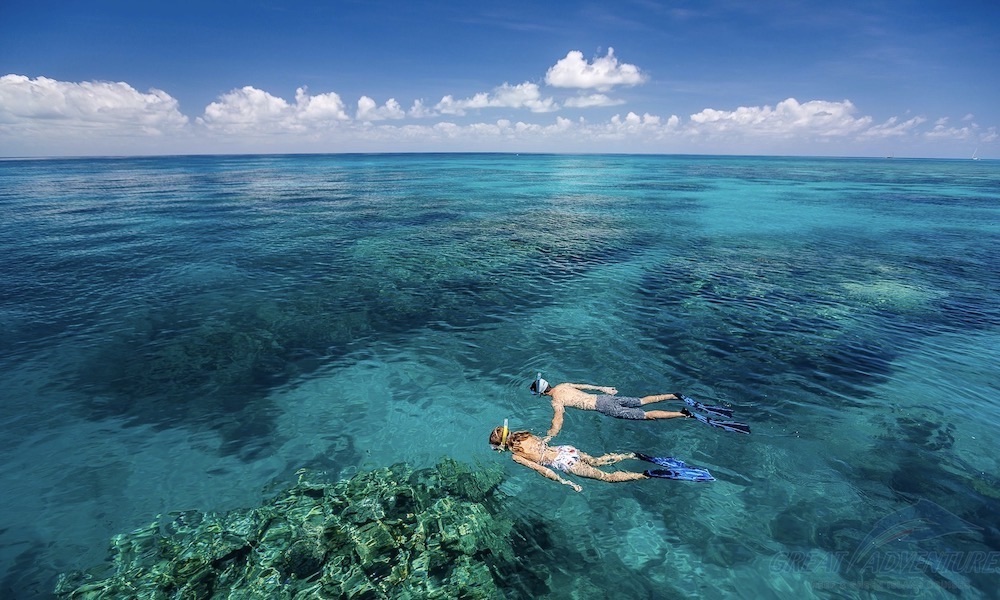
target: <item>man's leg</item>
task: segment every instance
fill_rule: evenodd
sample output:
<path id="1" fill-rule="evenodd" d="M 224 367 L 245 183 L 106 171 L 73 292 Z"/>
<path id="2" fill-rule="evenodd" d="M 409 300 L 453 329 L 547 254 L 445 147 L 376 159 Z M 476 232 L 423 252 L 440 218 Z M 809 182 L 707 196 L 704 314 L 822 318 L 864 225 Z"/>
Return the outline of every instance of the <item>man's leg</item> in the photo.
<path id="1" fill-rule="evenodd" d="M 672 393 L 668 394 L 656 395 L 651 395 L 640 398 L 641 405 L 645 405 L 651 403 L 659 402 L 665 400 L 680 400 L 681 398 L 679 393 Z"/>
<path id="2" fill-rule="evenodd" d="M 657 410 L 653 411 L 645 411 L 645 419 L 650 420 L 659 419 L 682 418 L 686 418 L 688 415 L 682 412 L 664 411 Z"/>

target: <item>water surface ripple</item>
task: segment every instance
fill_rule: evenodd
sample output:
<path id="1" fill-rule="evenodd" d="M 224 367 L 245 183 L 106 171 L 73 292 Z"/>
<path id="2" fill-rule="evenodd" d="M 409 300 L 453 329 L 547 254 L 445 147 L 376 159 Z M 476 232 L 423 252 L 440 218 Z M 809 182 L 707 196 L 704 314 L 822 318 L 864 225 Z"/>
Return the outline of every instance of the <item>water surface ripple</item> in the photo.
<path id="1" fill-rule="evenodd" d="M 1000 477 L 995 450 L 1000 409 L 1000 170 L 994 162 L 648 156 L 340 155 L 130 158 L 0 161 L 0 425 L 5 443 L 0 451 L 0 597 L 49 598 L 57 573 L 100 563 L 111 536 L 146 524 L 158 514 L 186 510 L 220 511 L 253 505 L 304 466 L 341 476 L 402 461 L 427 467 L 446 455 L 475 464 L 503 462 L 510 505 L 531 527 L 517 533 L 524 563 L 551 569 L 549 581 L 511 580 L 510 597 L 691 597 L 996 597 Z M 551 380 L 614 385 L 626 396 L 679 391 L 733 408 L 755 433 L 740 437 L 690 421 L 631 422 L 571 411 L 559 440 L 590 452 L 633 450 L 677 456 L 712 469 L 719 481 L 705 486 L 659 481 L 614 486 L 589 482 L 578 496 L 488 451 L 486 436 L 505 417 L 517 428 L 545 431 L 552 412 L 525 389 L 537 370 Z M 879 536 L 911 517 L 926 527 L 914 535 Z M 915 558 L 919 567 L 905 568 L 889 559 Z"/>

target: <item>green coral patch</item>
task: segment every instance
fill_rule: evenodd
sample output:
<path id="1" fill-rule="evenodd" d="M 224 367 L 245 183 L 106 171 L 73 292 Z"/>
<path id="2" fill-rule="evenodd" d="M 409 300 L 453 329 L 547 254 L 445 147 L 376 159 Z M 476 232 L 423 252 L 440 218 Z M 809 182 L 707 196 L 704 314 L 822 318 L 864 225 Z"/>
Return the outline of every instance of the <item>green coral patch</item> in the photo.
<path id="1" fill-rule="evenodd" d="M 75 599 L 142 598 L 285 598 L 318 597 L 377 598 L 501 598 L 499 573 L 516 568 L 510 540 L 514 520 L 502 514 L 498 488 L 501 481 L 500 470 L 474 470 L 448 458 L 433 469 L 413 470 L 403 464 L 359 474 L 348 480 L 326 483 L 310 472 L 300 472 L 298 482 L 263 506 L 221 514 L 192 512 L 178 514 L 167 524 L 158 522 L 112 539 L 110 563 L 87 571 L 75 571 L 59 576 L 56 596 Z"/>

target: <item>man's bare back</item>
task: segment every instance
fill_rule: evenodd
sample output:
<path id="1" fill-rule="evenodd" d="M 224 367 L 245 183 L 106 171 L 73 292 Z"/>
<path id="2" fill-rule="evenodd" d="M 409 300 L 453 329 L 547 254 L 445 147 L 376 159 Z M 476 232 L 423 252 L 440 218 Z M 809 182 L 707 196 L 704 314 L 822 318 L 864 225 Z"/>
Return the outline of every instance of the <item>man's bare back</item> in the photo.
<path id="1" fill-rule="evenodd" d="M 572 407 L 587 410 L 596 410 L 596 403 L 597 395 L 585 392 L 586 389 L 595 390 L 607 395 L 617 395 L 617 389 L 612 387 L 602 387 L 585 384 L 561 383 L 548 390 L 547 394 L 551 396 L 553 406 L 559 404 L 565 407 Z"/>

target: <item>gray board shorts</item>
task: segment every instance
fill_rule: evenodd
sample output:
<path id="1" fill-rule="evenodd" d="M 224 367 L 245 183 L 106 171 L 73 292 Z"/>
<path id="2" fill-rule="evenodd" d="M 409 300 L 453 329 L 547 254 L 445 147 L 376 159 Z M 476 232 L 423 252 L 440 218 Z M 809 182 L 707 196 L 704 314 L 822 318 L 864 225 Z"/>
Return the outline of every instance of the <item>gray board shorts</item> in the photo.
<path id="1" fill-rule="evenodd" d="M 619 396 L 603 395 L 598 395 L 596 401 L 596 410 L 608 416 L 625 419 L 640 420 L 644 420 L 646 416 L 646 412 L 640 409 L 641 401 L 639 398 Z"/>

